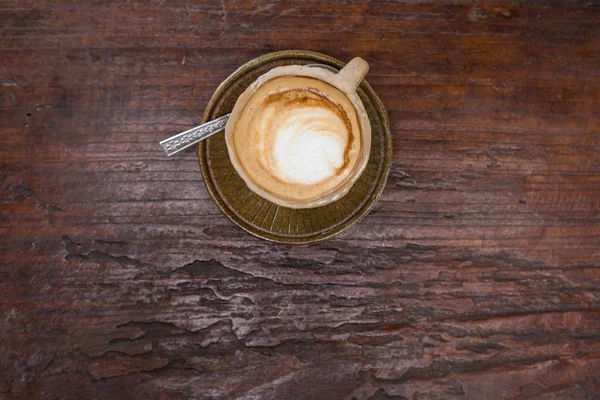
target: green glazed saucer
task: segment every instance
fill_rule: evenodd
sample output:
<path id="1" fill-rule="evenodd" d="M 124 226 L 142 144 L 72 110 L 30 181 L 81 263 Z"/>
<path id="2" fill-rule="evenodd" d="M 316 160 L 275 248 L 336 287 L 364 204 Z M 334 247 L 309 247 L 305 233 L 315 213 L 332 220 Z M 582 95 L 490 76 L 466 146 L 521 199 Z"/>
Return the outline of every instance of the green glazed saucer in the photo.
<path id="1" fill-rule="evenodd" d="M 259 196 L 250 190 L 236 172 L 229 158 L 223 132 L 215 135 L 199 144 L 198 155 L 202 174 L 209 193 L 221 210 L 236 224 L 251 234 L 269 241 L 290 244 L 305 244 L 325 240 L 343 231 L 366 215 L 383 191 L 391 167 L 393 148 L 387 113 L 382 103 L 368 83 L 364 80 L 357 91 L 366 109 L 372 128 L 372 140 L 370 157 L 367 167 L 348 194 L 339 200 L 324 206 L 307 209 L 293 209 L 279 206 Z M 301 65 L 314 63 L 327 64 L 339 69 L 345 65 L 340 61 L 323 54 L 301 50 L 290 50 L 270 53 L 249 61 L 238 69 L 221 84 L 212 97 L 202 118 L 203 123 L 231 112 L 237 99 L 252 82 L 274 67 L 295 64 Z"/>

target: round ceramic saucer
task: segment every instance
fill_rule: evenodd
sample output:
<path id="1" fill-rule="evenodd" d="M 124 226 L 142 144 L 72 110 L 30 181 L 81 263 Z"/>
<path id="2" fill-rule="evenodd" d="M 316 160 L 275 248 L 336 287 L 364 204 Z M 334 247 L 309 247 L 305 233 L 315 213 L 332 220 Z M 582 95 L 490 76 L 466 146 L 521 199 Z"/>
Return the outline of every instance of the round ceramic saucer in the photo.
<path id="1" fill-rule="evenodd" d="M 221 210 L 236 224 L 251 234 L 270 241 L 291 244 L 304 244 L 324 240 L 343 231 L 366 215 L 383 191 L 391 167 L 392 155 L 392 143 L 388 117 L 384 106 L 367 82 L 363 81 L 357 91 L 366 109 L 372 128 L 372 140 L 370 157 L 367 167 L 348 194 L 339 200 L 324 206 L 307 209 L 292 209 L 276 205 L 252 192 L 236 172 L 229 158 L 223 132 L 218 134 L 199 144 L 198 153 L 200 166 L 208 191 Z M 339 69 L 345 65 L 340 61 L 320 53 L 298 50 L 290 50 L 267 54 L 252 60 L 243 65 L 221 84 L 212 97 L 203 116 L 202 123 L 231 112 L 237 99 L 252 82 L 274 67 L 293 64 L 302 65 L 314 63 L 327 64 Z"/>

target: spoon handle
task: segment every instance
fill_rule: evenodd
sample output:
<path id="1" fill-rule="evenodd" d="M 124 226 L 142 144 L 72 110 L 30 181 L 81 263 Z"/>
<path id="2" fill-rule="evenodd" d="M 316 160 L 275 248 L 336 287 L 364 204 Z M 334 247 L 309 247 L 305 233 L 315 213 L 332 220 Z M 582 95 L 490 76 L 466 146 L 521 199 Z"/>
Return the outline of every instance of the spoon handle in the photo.
<path id="1" fill-rule="evenodd" d="M 227 114 L 218 118 L 170 137 L 160 142 L 160 145 L 167 157 L 179 152 L 223 130 L 231 114 Z"/>

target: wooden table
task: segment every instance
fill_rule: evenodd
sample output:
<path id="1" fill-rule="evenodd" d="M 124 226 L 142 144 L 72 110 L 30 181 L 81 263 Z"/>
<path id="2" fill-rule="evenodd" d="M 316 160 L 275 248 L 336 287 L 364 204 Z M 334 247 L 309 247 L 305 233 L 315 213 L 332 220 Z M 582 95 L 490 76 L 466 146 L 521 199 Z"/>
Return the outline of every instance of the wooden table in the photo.
<path id="1" fill-rule="evenodd" d="M 600 388 L 600 3 L 592 1 L 524 3 L 314 2 L 186 1 L 180 0 L 82 1 L 0 0 L 0 399 L 9 399 L 523 399 L 599 399 Z M 295 48 L 316 50 L 346 61 L 360 55 L 372 65 L 368 78 L 390 112 L 395 161 L 383 196 L 366 218 L 345 233 L 321 244 L 297 247 L 272 244 L 249 236 L 227 219 L 210 199 L 201 177 L 194 149 L 167 160 L 156 142 L 198 123 L 206 103 L 220 82 L 244 62 L 270 51 Z"/>

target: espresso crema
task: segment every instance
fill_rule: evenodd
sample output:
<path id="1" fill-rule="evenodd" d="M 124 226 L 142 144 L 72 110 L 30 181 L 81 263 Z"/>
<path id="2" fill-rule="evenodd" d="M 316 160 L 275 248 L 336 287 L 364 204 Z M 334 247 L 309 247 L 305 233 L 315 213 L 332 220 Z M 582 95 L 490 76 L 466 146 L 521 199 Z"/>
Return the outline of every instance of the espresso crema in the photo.
<path id="1" fill-rule="evenodd" d="M 342 91 L 319 79 L 299 76 L 280 76 L 267 81 L 259 87 L 242 109 L 234 128 L 233 138 L 234 148 L 240 163 L 250 179 L 257 185 L 276 196 L 296 200 L 311 199 L 332 191 L 346 180 L 353 171 L 361 148 L 360 125 L 356 111 L 352 103 Z"/>

